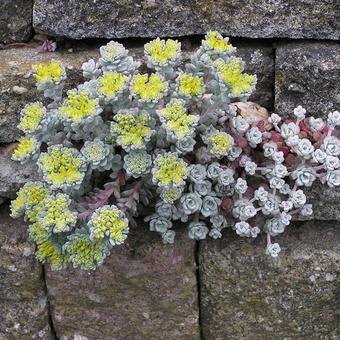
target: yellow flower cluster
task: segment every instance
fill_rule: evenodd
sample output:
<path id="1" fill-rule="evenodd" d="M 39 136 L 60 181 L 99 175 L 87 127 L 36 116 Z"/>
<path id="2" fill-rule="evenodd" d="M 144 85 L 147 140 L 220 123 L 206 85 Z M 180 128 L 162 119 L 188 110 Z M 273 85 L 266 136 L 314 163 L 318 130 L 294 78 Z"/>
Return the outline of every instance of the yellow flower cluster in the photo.
<path id="1" fill-rule="evenodd" d="M 140 113 L 133 111 L 119 112 L 115 117 L 115 122 L 111 122 L 111 133 L 117 137 L 117 143 L 124 148 L 141 149 L 145 147 L 146 142 L 148 142 L 153 132 L 149 125 L 149 115 L 145 112 Z"/>
<path id="2" fill-rule="evenodd" d="M 53 233 L 65 232 L 69 231 L 71 227 L 75 225 L 77 221 L 77 217 L 75 213 L 71 212 L 69 209 L 69 197 L 64 194 L 58 194 L 54 197 L 46 197 L 42 203 L 44 211 L 38 218 L 39 223 L 44 229 L 49 230 L 53 229 Z"/>
<path id="3" fill-rule="evenodd" d="M 81 91 L 79 92 L 75 90 L 68 91 L 68 96 L 61 107 L 60 112 L 68 119 L 74 122 L 79 122 L 83 119 L 87 117 L 96 115 L 97 112 L 96 107 L 96 100 L 90 99 L 87 91 Z"/>
<path id="4" fill-rule="evenodd" d="M 34 102 L 36 103 L 27 104 L 21 112 L 21 120 L 18 126 L 19 129 L 26 133 L 33 133 L 38 127 L 42 120 L 45 116 L 46 114 L 46 110 L 42 103 L 38 102 Z"/>
<path id="5" fill-rule="evenodd" d="M 39 204 L 48 196 L 50 192 L 42 183 L 38 182 L 28 182 L 19 190 L 17 194 L 17 198 L 11 202 L 11 217 L 18 217 L 26 211 L 26 213 L 30 222 L 36 222 L 36 217 L 39 211 L 40 211 Z"/>
<path id="6" fill-rule="evenodd" d="M 84 160 L 76 149 L 63 147 L 59 145 L 55 145 L 50 147 L 47 153 L 41 153 L 39 160 L 39 165 L 42 170 L 44 175 L 44 179 L 49 183 L 58 188 L 64 185 L 71 185 L 76 184 L 82 181 L 84 174 L 83 169 L 85 162 Z"/>
<path id="7" fill-rule="evenodd" d="M 193 127 L 197 124 L 199 117 L 194 115 L 189 115 L 187 114 L 182 100 L 175 100 L 165 108 L 161 109 L 159 112 L 160 117 L 166 120 L 165 127 L 166 129 L 174 133 L 178 139 L 182 139 L 190 135 L 193 131 Z"/>
<path id="8" fill-rule="evenodd" d="M 171 39 L 165 41 L 158 38 L 150 42 L 145 45 L 145 54 L 151 58 L 152 62 L 158 65 L 165 65 L 170 61 L 174 61 L 177 57 L 180 51 L 181 46 L 178 42 Z"/>
<path id="9" fill-rule="evenodd" d="M 98 79 L 99 85 L 99 94 L 103 94 L 106 98 L 110 99 L 116 96 L 119 91 L 127 84 L 128 78 L 128 77 L 122 74 L 115 72 L 111 71 L 106 73 Z"/>
<path id="10" fill-rule="evenodd" d="M 131 89 L 133 93 L 140 97 L 140 100 L 144 102 L 149 102 L 158 101 L 163 95 L 168 86 L 167 82 L 164 81 L 160 74 L 154 73 L 150 75 L 146 74 L 136 74 L 132 80 Z"/>
<path id="11" fill-rule="evenodd" d="M 226 63 L 221 60 L 216 60 L 215 64 L 217 71 L 220 77 L 227 85 L 230 89 L 233 97 L 237 97 L 243 94 L 247 94 L 247 93 L 251 92 L 252 88 L 255 84 L 256 80 L 255 76 L 244 73 L 242 73 L 243 67 L 242 60 L 238 58 L 232 58 Z"/>
<path id="12" fill-rule="evenodd" d="M 179 159 L 177 154 L 171 153 L 166 154 L 158 156 L 155 161 L 155 167 L 153 170 L 153 177 L 156 182 L 161 186 L 180 186 L 184 184 L 184 180 L 188 174 L 188 166 L 184 160 Z"/>
<path id="13" fill-rule="evenodd" d="M 179 76 L 179 93 L 184 95 L 187 96 L 197 96 L 203 93 L 204 90 L 203 81 L 201 78 L 187 73 L 184 73 Z"/>
<path id="14" fill-rule="evenodd" d="M 207 47 L 218 52 L 226 52 L 234 50 L 234 49 L 232 45 L 228 43 L 228 39 L 227 38 L 223 38 L 221 34 L 219 32 L 215 31 L 211 31 L 207 33 L 205 43 Z"/>
<path id="15" fill-rule="evenodd" d="M 55 83 L 57 83 L 61 81 L 65 74 L 65 70 L 62 65 L 60 61 L 54 60 L 53 60 L 48 64 L 39 64 L 35 65 L 33 69 L 34 71 L 35 76 L 35 80 L 38 82 L 52 81 Z"/>
<path id="16" fill-rule="evenodd" d="M 233 144 L 233 138 L 228 134 L 224 132 L 217 132 L 213 134 L 209 137 L 208 141 L 211 147 L 210 151 L 214 154 L 221 156 L 224 156 L 228 154 Z"/>
<path id="17" fill-rule="evenodd" d="M 115 206 L 106 206 L 96 210 L 96 211 L 92 216 L 89 222 L 90 236 L 92 239 L 99 240 L 104 239 L 107 235 L 110 239 L 110 243 L 114 245 L 123 243 L 127 236 L 128 228 L 128 221 L 124 214 Z"/>
<path id="18" fill-rule="evenodd" d="M 34 242 L 38 244 L 40 244 L 46 241 L 50 236 L 50 232 L 43 227 L 37 222 L 29 226 L 28 232 L 29 234 L 29 239 Z"/>
<path id="19" fill-rule="evenodd" d="M 95 270 L 98 266 L 102 264 L 105 258 L 109 253 L 108 249 L 105 243 L 101 241 L 91 241 L 87 234 L 73 234 L 71 240 L 65 244 L 65 251 L 70 260 L 75 268 L 79 267 L 80 268 L 86 270 L 90 269 Z"/>
<path id="20" fill-rule="evenodd" d="M 59 270 L 63 268 L 66 263 L 66 260 L 61 248 L 60 249 L 59 245 L 54 242 L 50 240 L 47 240 L 38 245 L 38 249 L 36 253 L 36 255 L 37 259 L 41 261 L 43 263 L 47 262 L 51 265 L 51 269 L 54 270 Z"/>
<path id="21" fill-rule="evenodd" d="M 20 160 L 24 160 L 28 158 L 36 152 L 38 148 L 38 143 L 35 137 L 28 137 L 24 136 L 26 137 L 21 137 L 18 144 L 14 150 L 13 152 L 12 159 L 20 161 Z"/>

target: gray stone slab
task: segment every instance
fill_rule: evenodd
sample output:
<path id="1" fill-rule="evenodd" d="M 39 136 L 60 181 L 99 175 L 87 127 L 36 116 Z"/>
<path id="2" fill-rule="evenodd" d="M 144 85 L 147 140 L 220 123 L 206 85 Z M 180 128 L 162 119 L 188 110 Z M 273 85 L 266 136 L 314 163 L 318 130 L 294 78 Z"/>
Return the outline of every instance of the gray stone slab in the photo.
<path id="1" fill-rule="evenodd" d="M 32 31 L 32 24 L 33 2 L 32 0 L 2 0 L 0 3 L 0 43 L 6 43 L 26 41 L 30 38 Z"/>
<path id="2" fill-rule="evenodd" d="M 240 37 L 263 38 L 281 37 L 288 38 L 338 39 L 340 35 L 340 26 L 339 21 L 340 6 L 338 0 L 317 1 L 307 0 L 300 1 L 288 0 L 267 1 L 263 0 L 240 0 L 236 1 L 214 0 L 185 1 L 175 0 L 123 0 L 98 0 L 94 1 L 82 0 L 73 0 L 61 2 L 57 0 L 37 0 L 34 5 L 33 22 L 36 31 L 56 36 L 64 36 L 76 39 L 97 37 L 106 38 L 176 36 L 202 34 L 211 29 L 216 29 L 227 35 Z"/>
<path id="3" fill-rule="evenodd" d="M 223 239 L 202 242 L 199 256 L 201 292 L 201 321 L 204 339 L 338 339 L 340 335 L 338 324 L 340 294 L 339 290 L 340 250 L 340 224 L 331 222 L 306 222 L 300 227 L 292 225 L 279 237 L 275 237 L 275 242 L 279 242 L 283 250 L 277 259 L 265 255 L 265 237 L 260 237 L 254 241 L 241 238 L 231 231 L 225 235 Z"/>
<path id="4" fill-rule="evenodd" d="M 327 117 L 329 111 L 340 110 L 340 44 L 328 42 L 302 42 L 300 43 L 291 43 L 280 45 L 276 50 L 275 85 L 275 107 L 276 113 L 285 116 L 292 116 L 294 108 L 299 105 L 304 106 L 309 114 L 318 117 Z"/>

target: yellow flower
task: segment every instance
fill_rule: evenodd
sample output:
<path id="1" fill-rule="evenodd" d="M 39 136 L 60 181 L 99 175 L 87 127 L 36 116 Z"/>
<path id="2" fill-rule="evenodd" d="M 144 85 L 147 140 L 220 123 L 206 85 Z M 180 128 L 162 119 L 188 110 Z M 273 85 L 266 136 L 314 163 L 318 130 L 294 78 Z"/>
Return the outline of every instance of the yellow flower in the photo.
<path id="1" fill-rule="evenodd" d="M 41 153 L 39 160 L 39 165 L 42 170 L 44 174 L 44 179 L 51 184 L 58 188 L 64 185 L 74 185 L 80 183 L 84 177 L 84 169 L 85 161 L 76 149 L 63 147 L 58 145 L 50 146 L 47 153 Z"/>
<path id="2" fill-rule="evenodd" d="M 71 212 L 69 209 L 69 197 L 64 194 L 57 194 L 55 197 L 53 196 L 45 198 L 42 203 L 43 207 L 43 213 L 40 215 L 38 215 L 38 221 L 41 226 L 47 230 L 53 229 L 53 233 L 65 232 L 70 231 L 71 227 L 75 225 L 77 221 L 77 217 L 75 213 Z"/>
<path id="3" fill-rule="evenodd" d="M 127 236 L 128 228 L 128 221 L 123 213 L 115 206 L 106 206 L 96 210 L 89 221 L 90 237 L 97 240 L 103 239 L 108 236 L 112 245 L 119 244 L 123 243 Z"/>
<path id="4" fill-rule="evenodd" d="M 11 211 L 10 213 L 11 217 L 16 218 L 20 217 L 24 212 L 25 210 L 25 194 L 23 190 L 21 189 L 20 189 L 17 194 L 17 195 L 16 199 L 12 200 L 11 203 Z"/>
<path id="5" fill-rule="evenodd" d="M 165 127 L 168 130 L 174 133 L 178 139 L 184 138 L 191 134 L 194 127 L 198 121 L 198 116 L 186 114 L 186 111 L 181 100 L 176 100 L 165 108 L 159 111 L 159 115 L 166 120 Z"/>
<path id="6" fill-rule="evenodd" d="M 144 148 L 146 143 L 148 142 L 153 132 L 149 125 L 149 115 L 145 112 L 140 113 L 136 112 L 131 112 L 127 111 L 125 112 L 120 112 L 114 117 L 115 121 L 111 125 L 111 133 L 117 137 L 117 143 L 124 148 L 128 148 L 139 149 Z"/>
<path id="7" fill-rule="evenodd" d="M 145 45 L 145 54 L 150 56 L 150 57 L 155 64 L 163 65 L 170 61 L 174 61 L 178 55 L 180 51 L 180 43 L 171 39 L 165 41 L 158 38 L 150 42 Z"/>
<path id="8" fill-rule="evenodd" d="M 153 176 L 156 181 L 162 186 L 179 186 L 184 184 L 184 180 L 188 174 L 188 166 L 183 160 L 178 158 L 177 154 L 167 153 L 169 154 L 160 155 L 156 158 L 155 163 L 155 167 L 153 170 Z"/>
<path id="9" fill-rule="evenodd" d="M 218 52 L 225 52 L 234 50 L 233 46 L 232 45 L 228 43 L 228 39 L 227 38 L 223 38 L 221 34 L 219 32 L 215 31 L 211 31 L 207 33 L 205 43 L 209 48 L 214 50 Z"/>
<path id="10" fill-rule="evenodd" d="M 28 231 L 30 240 L 37 243 L 38 244 L 40 244 L 44 242 L 48 239 L 50 235 L 48 231 L 38 223 L 32 223 L 34 224 L 30 225 Z"/>
<path id="11" fill-rule="evenodd" d="M 27 133 L 31 133 L 35 131 L 46 114 L 46 110 L 42 103 L 38 102 L 34 102 L 36 103 L 27 104 L 21 112 L 21 121 L 19 125 L 18 126 L 23 132 Z"/>
<path id="12" fill-rule="evenodd" d="M 189 74 L 185 73 L 179 76 L 179 90 L 180 94 L 183 94 L 187 96 L 197 96 L 203 93 L 203 80 L 199 77 L 193 76 Z"/>
<path id="13" fill-rule="evenodd" d="M 212 136 L 210 136 L 208 140 L 211 146 L 211 152 L 214 154 L 218 155 L 223 156 L 227 155 L 231 148 L 233 144 L 233 139 L 229 134 L 222 132 L 217 132 L 212 134 Z"/>
<path id="14" fill-rule="evenodd" d="M 245 73 L 242 73 L 243 69 L 242 60 L 238 58 L 230 58 L 228 62 L 226 63 L 220 59 L 215 62 L 215 65 L 218 73 L 222 80 L 227 84 L 231 91 L 231 94 L 234 98 L 244 94 L 250 93 L 256 81 L 256 77 Z"/>
<path id="15" fill-rule="evenodd" d="M 103 263 L 104 259 L 109 255 L 109 250 L 106 243 L 101 241 L 91 241 L 88 234 L 74 233 L 70 238 L 70 239 L 65 245 L 65 251 L 70 260 L 75 268 L 79 267 L 86 270 L 90 269 L 94 270 Z"/>
<path id="16" fill-rule="evenodd" d="M 128 78 L 127 76 L 120 74 L 116 72 L 107 72 L 102 76 L 98 79 L 99 83 L 99 93 L 103 95 L 108 98 L 112 98 L 116 96 L 116 95 L 124 86 L 127 82 Z"/>
<path id="17" fill-rule="evenodd" d="M 19 216 L 26 211 L 27 216 L 30 222 L 36 222 L 36 217 L 40 210 L 40 205 L 43 199 L 49 195 L 49 191 L 42 183 L 38 182 L 28 182 L 19 190 L 17 194 L 17 198 L 11 202 L 11 216 L 15 218 Z"/>
<path id="18" fill-rule="evenodd" d="M 133 78 L 131 88 L 132 92 L 133 92 L 140 97 L 141 101 L 146 102 L 150 102 L 159 100 L 162 96 L 164 91 L 167 89 L 168 85 L 158 73 L 154 73 L 150 75 L 150 76 L 146 74 L 142 75 L 143 74 L 138 74 Z"/>
<path id="19" fill-rule="evenodd" d="M 68 98 L 64 102 L 60 109 L 60 111 L 66 118 L 70 119 L 74 122 L 79 122 L 83 119 L 87 117 L 96 115 L 97 113 L 96 100 L 90 99 L 87 91 L 81 91 L 79 92 L 75 90 L 68 91 Z"/>
<path id="20" fill-rule="evenodd" d="M 54 60 L 53 60 L 48 64 L 38 64 L 34 66 L 34 68 L 35 78 L 37 82 L 42 82 L 50 80 L 56 83 L 60 82 L 65 74 L 65 71 L 60 61 Z"/>
<path id="21" fill-rule="evenodd" d="M 14 149 L 12 157 L 13 160 L 23 160 L 28 158 L 34 153 L 37 151 L 38 143 L 35 137 L 22 137 L 19 139 L 19 143 L 15 149 Z"/>
<path id="22" fill-rule="evenodd" d="M 63 254 L 61 249 L 57 244 L 50 240 L 48 240 L 38 245 L 38 249 L 36 253 L 36 255 L 37 259 L 43 263 L 48 263 L 51 265 L 51 269 L 54 270 L 61 270 L 64 266 L 66 262 L 65 256 Z"/>

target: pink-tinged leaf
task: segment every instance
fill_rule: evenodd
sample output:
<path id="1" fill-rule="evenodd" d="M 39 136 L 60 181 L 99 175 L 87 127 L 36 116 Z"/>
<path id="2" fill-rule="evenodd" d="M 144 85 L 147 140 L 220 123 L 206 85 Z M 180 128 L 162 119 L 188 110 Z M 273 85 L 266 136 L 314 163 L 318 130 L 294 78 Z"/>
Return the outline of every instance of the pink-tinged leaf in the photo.
<path id="1" fill-rule="evenodd" d="M 271 133 L 271 139 L 272 141 L 277 143 L 282 141 L 282 139 L 279 133 L 274 131 L 272 132 Z"/>
<path id="2" fill-rule="evenodd" d="M 231 212 L 233 207 L 233 200 L 229 198 L 225 198 L 224 200 L 223 198 L 221 205 L 222 209 L 226 211 L 227 212 Z"/>
<path id="3" fill-rule="evenodd" d="M 57 46 L 56 42 L 54 42 L 50 40 L 45 40 L 42 45 L 37 49 L 38 53 L 54 52 L 56 50 Z"/>
<path id="4" fill-rule="evenodd" d="M 319 141 L 322 137 L 323 139 L 323 137 L 322 133 L 318 132 L 314 132 L 312 136 L 315 142 Z"/>
<path id="5" fill-rule="evenodd" d="M 307 133 L 307 134 L 310 133 L 310 130 L 308 126 L 306 125 L 305 120 L 303 120 L 299 122 L 299 125 L 300 131 L 303 131 Z"/>
<path id="6" fill-rule="evenodd" d="M 289 147 L 285 146 L 284 146 L 280 148 L 280 152 L 281 150 L 284 154 L 284 156 L 287 156 L 288 155 L 290 150 Z"/>
<path id="7" fill-rule="evenodd" d="M 235 142 L 239 147 L 244 148 L 246 147 L 248 142 L 247 143 L 247 139 L 241 136 L 234 136 L 234 140 Z"/>

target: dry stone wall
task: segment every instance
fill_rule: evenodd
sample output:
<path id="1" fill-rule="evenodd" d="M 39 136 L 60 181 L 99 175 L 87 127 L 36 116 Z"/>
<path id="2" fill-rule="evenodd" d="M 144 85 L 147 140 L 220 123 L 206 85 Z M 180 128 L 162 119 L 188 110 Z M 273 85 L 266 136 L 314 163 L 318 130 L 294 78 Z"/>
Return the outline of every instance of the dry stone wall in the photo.
<path id="1" fill-rule="evenodd" d="M 8 204 L 20 187 L 38 174 L 34 164 L 22 166 L 10 160 L 11 151 L 21 134 L 16 127 L 20 110 L 26 103 L 36 99 L 37 93 L 30 73 L 32 64 L 56 58 L 65 63 L 69 77 L 66 87 L 71 88 L 82 80 L 79 68 L 84 61 L 97 55 L 98 41 L 88 38 L 128 38 L 128 48 L 135 57 L 142 56 L 142 37 L 175 36 L 180 38 L 186 55 L 197 46 L 198 36 L 210 29 L 217 29 L 229 36 L 238 48 L 238 55 L 244 58 L 248 72 L 257 74 L 258 84 L 251 100 L 283 116 L 290 116 L 294 107 L 300 104 L 316 117 L 325 116 L 329 110 L 340 110 L 340 44 L 336 41 L 340 36 L 340 3 L 336 0 L 267 1 L 261 0 L 242 1 L 114 0 L 72 1 L 42 0 L 5 0 L 0 3 L 0 332 L 0 339 L 59 339 L 63 340 L 162 339 L 336 339 L 340 337 L 336 319 L 339 308 L 340 262 L 340 211 L 340 191 L 316 185 L 308 190 L 308 196 L 314 207 L 314 221 L 295 222 L 280 239 L 283 254 L 275 260 L 264 255 L 264 239 L 245 240 L 228 231 L 221 240 L 196 243 L 187 239 L 182 232 L 175 246 L 166 246 L 142 224 L 131 236 L 126 244 L 118 248 L 97 272 L 82 272 L 71 270 L 55 273 L 37 263 L 34 258 L 32 245 L 28 242 L 25 223 L 10 219 Z M 84 42 L 68 41 L 66 46 L 53 53 L 37 54 L 29 41 L 36 33 L 55 39 L 88 39 Z"/>

